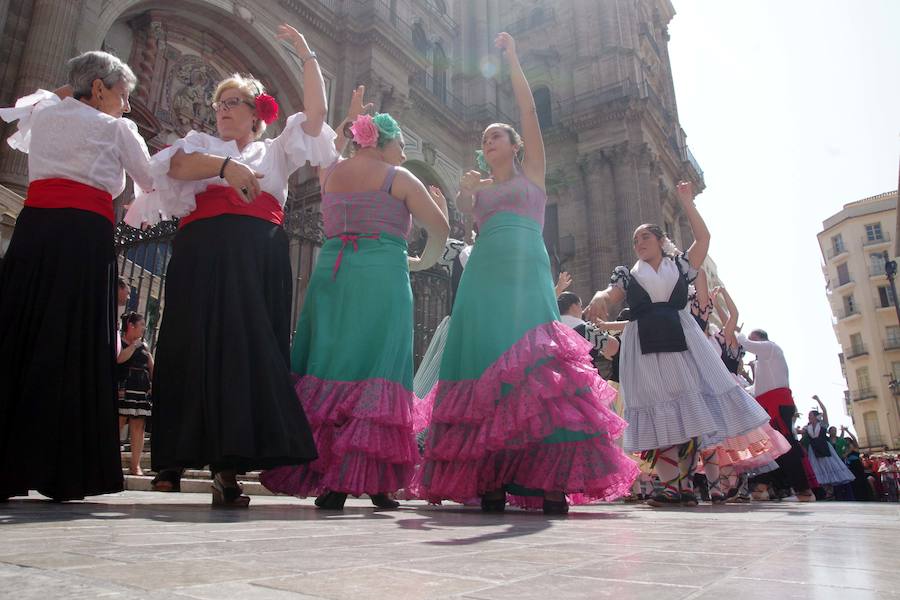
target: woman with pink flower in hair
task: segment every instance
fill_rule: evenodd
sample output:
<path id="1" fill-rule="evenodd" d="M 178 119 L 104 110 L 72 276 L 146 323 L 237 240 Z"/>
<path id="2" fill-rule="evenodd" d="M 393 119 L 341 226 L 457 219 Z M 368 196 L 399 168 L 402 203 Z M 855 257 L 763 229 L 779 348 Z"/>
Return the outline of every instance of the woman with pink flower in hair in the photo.
<path id="1" fill-rule="evenodd" d="M 361 114 L 343 131 L 355 148 L 352 157 L 322 171 L 320 177 L 325 241 L 309 286 L 297 327 L 291 357 L 291 369 L 299 378 L 295 388 L 311 425 L 320 457 L 307 465 L 277 468 L 263 473 L 260 481 L 273 492 L 302 496 L 317 495 L 316 504 L 321 509 L 341 510 L 348 495 L 367 494 L 378 508 L 397 508 L 393 493 L 408 486 L 419 458 L 413 420 L 413 299 L 408 272 L 430 268 L 441 256 L 449 232 L 446 201 L 435 189 L 430 194 L 415 176 L 399 165 L 405 161 L 403 137 L 398 123 L 388 114 Z M 429 238 L 421 257 L 408 257 L 407 248 L 413 217 L 426 229 Z"/>
<path id="2" fill-rule="evenodd" d="M 304 111 L 288 116 L 280 136 L 261 140 L 266 128 L 278 118 L 278 104 L 252 76 L 233 75 L 218 84 L 212 105 L 216 115 L 218 137 L 194 131 L 152 157 L 155 191 L 135 200 L 125 220 L 135 226 L 175 217 L 181 218 L 167 272 L 164 319 L 160 330 L 153 386 L 156 400 L 152 455 L 153 470 L 209 467 L 213 473 L 212 498 L 214 506 L 245 507 L 250 503 L 235 479 L 239 472 L 307 462 L 318 456 L 308 422 L 297 402 L 289 370 L 290 316 L 292 281 L 288 239 L 282 227 L 289 175 L 306 163 L 324 167 L 337 160 L 334 131 L 325 123 L 326 103 L 323 79 L 315 56 L 300 33 L 284 24 L 276 37 L 290 41 L 304 65 Z"/>

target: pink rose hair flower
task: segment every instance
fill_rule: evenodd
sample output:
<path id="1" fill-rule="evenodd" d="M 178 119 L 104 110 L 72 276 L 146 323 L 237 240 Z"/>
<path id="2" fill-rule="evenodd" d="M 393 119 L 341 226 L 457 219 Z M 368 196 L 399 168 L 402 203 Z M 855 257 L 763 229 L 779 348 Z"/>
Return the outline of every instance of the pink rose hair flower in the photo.
<path id="1" fill-rule="evenodd" d="M 367 114 L 360 114 L 354 121 L 350 128 L 355 143 L 362 148 L 370 148 L 377 146 L 379 135 L 379 130 L 374 121 L 372 116 Z"/>
<path id="2" fill-rule="evenodd" d="M 275 121 L 278 117 L 279 107 L 277 102 L 272 96 L 265 93 L 262 93 L 257 96 L 255 100 L 255 106 L 257 115 L 262 121 L 268 125 Z"/>

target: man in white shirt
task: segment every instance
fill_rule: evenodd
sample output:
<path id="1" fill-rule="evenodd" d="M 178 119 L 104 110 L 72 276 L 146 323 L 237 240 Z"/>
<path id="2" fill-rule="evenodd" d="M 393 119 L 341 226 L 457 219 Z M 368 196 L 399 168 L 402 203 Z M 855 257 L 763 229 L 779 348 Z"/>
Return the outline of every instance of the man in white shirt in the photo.
<path id="1" fill-rule="evenodd" d="M 772 427 L 780 432 L 791 443 L 791 450 L 775 460 L 779 466 L 778 470 L 755 477 L 752 481 L 754 488 L 754 497 L 764 496 L 770 487 L 775 487 L 777 480 L 782 479 L 793 488 L 799 501 L 814 501 L 815 497 L 810 488 L 809 481 L 803 466 L 804 452 L 792 431 L 793 418 L 796 413 L 796 408 L 789 385 L 789 373 L 782 349 L 768 338 L 768 334 L 763 330 L 757 329 L 752 331 L 749 338 L 739 333 L 738 340 L 745 350 L 754 354 L 756 358 L 754 383 L 748 390 L 757 400 L 770 416 Z"/>

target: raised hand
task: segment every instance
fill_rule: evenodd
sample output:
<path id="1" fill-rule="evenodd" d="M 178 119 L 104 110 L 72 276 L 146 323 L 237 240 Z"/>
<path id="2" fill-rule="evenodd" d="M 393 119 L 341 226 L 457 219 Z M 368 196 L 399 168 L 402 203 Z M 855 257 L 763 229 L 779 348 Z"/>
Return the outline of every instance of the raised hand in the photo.
<path id="1" fill-rule="evenodd" d="M 460 188 L 463 192 L 471 195 L 474 194 L 481 189 L 492 183 L 492 179 L 483 180 L 479 171 L 471 170 L 466 172 L 460 182 Z"/>
<path id="2" fill-rule="evenodd" d="M 348 121 L 353 121 L 359 115 L 367 112 L 374 108 L 374 103 L 364 104 L 365 85 L 360 85 L 353 91 L 347 115 Z"/>
<path id="3" fill-rule="evenodd" d="M 680 181 L 677 185 L 677 194 L 679 201 L 683 204 L 688 204 L 692 203 L 695 195 L 693 189 L 693 184 L 688 181 Z"/>
<path id="4" fill-rule="evenodd" d="M 298 54 L 301 58 L 305 59 L 309 58 L 312 53 L 303 35 L 295 28 L 287 24 L 283 24 L 278 27 L 276 38 L 280 40 L 285 40 L 291 43 Z"/>
<path id="5" fill-rule="evenodd" d="M 503 51 L 505 57 L 509 60 L 517 59 L 516 46 L 514 38 L 508 32 L 500 32 L 495 39 L 495 46 Z"/>
<path id="6" fill-rule="evenodd" d="M 573 281 L 571 276 L 567 271 L 563 271 L 559 273 L 559 274 L 555 289 L 556 296 L 558 296 L 570 287 Z"/>

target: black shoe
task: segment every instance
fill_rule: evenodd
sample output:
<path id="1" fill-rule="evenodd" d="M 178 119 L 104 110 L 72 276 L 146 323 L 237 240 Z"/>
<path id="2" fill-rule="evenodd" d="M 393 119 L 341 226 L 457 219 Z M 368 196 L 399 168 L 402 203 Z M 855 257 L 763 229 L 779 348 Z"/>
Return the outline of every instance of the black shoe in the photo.
<path id="1" fill-rule="evenodd" d="M 681 492 L 681 505 L 689 507 L 694 507 L 698 505 L 698 501 L 696 495 L 692 492 Z"/>
<path id="2" fill-rule="evenodd" d="M 331 492 L 329 491 L 317 497 L 315 501 L 315 504 L 318 508 L 328 510 L 342 510 L 347 497 L 346 493 Z"/>
<path id="3" fill-rule="evenodd" d="M 647 504 L 654 507 L 681 506 L 681 498 L 680 494 L 666 490 L 653 493 L 647 500 Z"/>
<path id="4" fill-rule="evenodd" d="M 370 495 L 371 503 L 378 508 L 385 509 L 398 509 L 401 504 L 386 494 L 380 494 Z"/>
<path id="5" fill-rule="evenodd" d="M 569 511 L 569 506 L 566 500 L 558 501 L 549 500 L 545 498 L 543 501 L 543 513 L 546 515 L 566 515 Z"/>
<path id="6" fill-rule="evenodd" d="M 506 492 L 499 492 L 499 496 L 495 493 L 487 494 L 481 497 L 481 511 L 488 513 L 501 513 L 505 511 L 506 503 Z"/>

